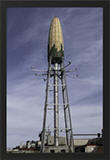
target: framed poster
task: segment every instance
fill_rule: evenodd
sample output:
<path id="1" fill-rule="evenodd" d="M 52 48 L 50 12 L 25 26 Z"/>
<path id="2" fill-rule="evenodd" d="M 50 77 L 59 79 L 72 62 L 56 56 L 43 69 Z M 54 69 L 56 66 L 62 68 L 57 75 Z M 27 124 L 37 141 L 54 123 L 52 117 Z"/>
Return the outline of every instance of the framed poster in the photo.
<path id="1" fill-rule="evenodd" d="M 25 2 L 17 1 L 15 2 L 7 1 L 5 2 L 1 2 L 1 31 L 2 35 L 1 40 L 1 72 L 1 113 L 1 127 L 0 132 L 1 136 L 0 143 L 1 158 L 11 159 L 18 158 L 22 159 L 27 158 L 32 159 L 36 158 L 41 159 L 50 158 L 62 158 L 68 159 L 77 158 L 91 159 L 95 158 L 100 159 L 108 158 L 109 148 L 108 140 L 109 136 L 109 127 L 108 123 L 109 115 L 108 109 L 109 103 L 108 93 L 109 88 L 108 55 L 108 23 L 107 19 L 108 11 L 108 2 L 101 1 L 97 2 L 93 1 L 88 2 L 62 1 L 23 1 Z"/>

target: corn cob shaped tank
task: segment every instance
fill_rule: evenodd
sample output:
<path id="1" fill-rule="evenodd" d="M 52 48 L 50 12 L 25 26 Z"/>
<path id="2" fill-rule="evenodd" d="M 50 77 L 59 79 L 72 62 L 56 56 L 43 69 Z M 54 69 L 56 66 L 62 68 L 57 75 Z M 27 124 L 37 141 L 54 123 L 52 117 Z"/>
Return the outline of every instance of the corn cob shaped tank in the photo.
<path id="1" fill-rule="evenodd" d="M 64 58 L 64 46 L 63 37 L 61 25 L 58 17 L 54 17 L 51 22 L 49 32 L 48 47 L 48 61 L 49 61 L 51 57 L 51 62 L 52 64 L 57 63 L 59 63 L 59 65 L 62 61 L 63 56 Z"/>

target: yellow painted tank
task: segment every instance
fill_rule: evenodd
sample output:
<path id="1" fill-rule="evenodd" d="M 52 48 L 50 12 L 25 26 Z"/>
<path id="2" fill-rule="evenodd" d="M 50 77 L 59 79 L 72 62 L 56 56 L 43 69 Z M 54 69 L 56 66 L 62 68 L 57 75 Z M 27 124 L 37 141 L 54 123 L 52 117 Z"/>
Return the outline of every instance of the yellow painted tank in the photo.
<path id="1" fill-rule="evenodd" d="M 48 46 L 48 60 L 51 58 L 53 64 L 56 63 L 61 63 L 62 61 L 63 56 L 64 58 L 64 46 L 63 37 L 61 25 L 60 21 L 58 17 L 54 17 L 51 22 L 49 31 Z"/>

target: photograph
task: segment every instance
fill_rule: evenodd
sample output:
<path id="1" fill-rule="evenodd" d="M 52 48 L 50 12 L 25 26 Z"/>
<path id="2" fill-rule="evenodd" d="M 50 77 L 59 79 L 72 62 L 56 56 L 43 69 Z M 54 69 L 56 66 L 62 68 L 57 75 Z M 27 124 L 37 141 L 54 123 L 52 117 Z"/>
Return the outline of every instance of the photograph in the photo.
<path id="1" fill-rule="evenodd" d="M 6 61 L 7 65 L 6 94 L 6 116 L 7 124 L 6 147 L 6 151 L 9 153 L 28 153 L 73 153 L 77 152 L 92 153 L 104 153 L 103 118 L 103 8 L 99 7 L 49 7 L 51 8 L 43 7 L 9 7 L 6 11 Z"/>

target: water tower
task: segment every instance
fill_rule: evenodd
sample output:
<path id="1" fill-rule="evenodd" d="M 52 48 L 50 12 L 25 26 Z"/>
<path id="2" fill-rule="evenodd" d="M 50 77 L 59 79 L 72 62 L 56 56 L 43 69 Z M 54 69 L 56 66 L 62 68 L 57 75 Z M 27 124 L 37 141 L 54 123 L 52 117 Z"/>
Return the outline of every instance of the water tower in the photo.
<path id="1" fill-rule="evenodd" d="M 69 100 L 67 88 L 66 79 L 66 75 L 64 63 L 64 46 L 62 30 L 59 18 L 58 17 L 54 17 L 51 22 L 49 31 L 48 46 L 48 68 L 47 75 L 46 88 L 46 92 L 44 110 L 43 126 L 42 130 L 41 139 L 41 152 L 56 152 L 54 153 L 61 152 L 74 152 L 73 136 L 72 125 L 71 117 L 70 113 Z M 53 124 L 53 135 L 50 140 L 53 142 L 51 144 L 47 143 L 48 124 L 47 119 L 50 106 L 51 106 L 51 111 L 53 114 L 53 121 L 50 122 Z M 59 114 L 63 114 L 63 119 L 65 120 L 61 123 L 64 123 L 64 128 L 62 129 L 65 133 L 65 136 L 61 137 L 60 134 L 61 129 L 59 126 L 60 120 L 62 120 L 62 119 Z M 49 96 L 50 88 L 52 88 L 51 103 L 49 102 L 50 94 Z M 61 143 L 61 139 L 63 139 L 65 143 Z M 60 104 L 61 102 L 61 97 L 62 99 L 62 104 Z M 60 108 L 62 108 L 62 110 L 60 113 Z M 51 130 L 51 129 L 52 128 L 48 129 Z"/>

